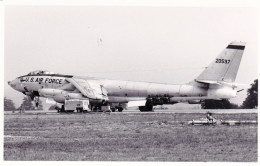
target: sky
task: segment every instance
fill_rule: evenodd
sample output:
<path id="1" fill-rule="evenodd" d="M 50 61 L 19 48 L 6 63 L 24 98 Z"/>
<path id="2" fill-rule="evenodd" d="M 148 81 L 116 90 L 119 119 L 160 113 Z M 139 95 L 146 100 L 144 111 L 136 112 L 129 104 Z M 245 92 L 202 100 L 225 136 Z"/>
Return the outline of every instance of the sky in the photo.
<path id="1" fill-rule="evenodd" d="M 13 99 L 18 107 L 21 103 L 24 95 L 14 90 L 8 86 L 7 82 L 35 70 L 46 70 L 63 74 L 86 75 L 104 78 L 139 81 L 156 82 L 174 84 L 182 84 L 194 80 L 212 60 L 232 41 L 242 41 L 247 43 L 236 80 L 237 83 L 250 84 L 258 77 L 258 32 L 259 26 L 257 8 L 247 7 L 187 7 L 165 6 L 53 6 L 17 6 L 5 6 L 4 21 L 4 94 L 7 98 Z M 246 97 L 246 91 L 242 91 L 237 98 L 230 100 L 240 105 Z"/>

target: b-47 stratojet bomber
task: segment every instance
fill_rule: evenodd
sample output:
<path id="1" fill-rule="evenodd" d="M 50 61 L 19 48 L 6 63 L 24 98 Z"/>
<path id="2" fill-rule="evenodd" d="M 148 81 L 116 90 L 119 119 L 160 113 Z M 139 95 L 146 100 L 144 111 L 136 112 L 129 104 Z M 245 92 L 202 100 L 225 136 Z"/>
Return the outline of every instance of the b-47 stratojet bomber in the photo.
<path id="1" fill-rule="evenodd" d="M 68 103 L 79 102 L 86 102 L 89 110 L 102 110 L 103 106 L 114 111 L 117 109 L 120 112 L 127 107 L 138 106 L 140 111 L 153 111 L 153 106 L 167 104 L 173 104 L 181 102 L 186 102 L 190 104 L 198 104 L 207 99 L 215 99 L 217 100 L 235 98 L 237 94 L 237 84 L 234 83 L 245 47 L 245 43 L 237 42 L 232 42 L 220 53 L 198 77 L 188 83 L 179 85 L 128 81 L 104 79 L 100 79 L 86 76 L 78 76 L 58 74 L 45 71 L 35 71 L 19 77 L 12 81 L 7 82 L 14 89 L 26 95 L 31 97 L 31 99 L 36 101 L 36 106 L 40 96 L 41 97 L 48 98 L 60 104 L 60 112 L 72 111 L 71 108 L 67 107 Z M 77 109 L 84 109 L 82 108 L 74 108 Z"/>

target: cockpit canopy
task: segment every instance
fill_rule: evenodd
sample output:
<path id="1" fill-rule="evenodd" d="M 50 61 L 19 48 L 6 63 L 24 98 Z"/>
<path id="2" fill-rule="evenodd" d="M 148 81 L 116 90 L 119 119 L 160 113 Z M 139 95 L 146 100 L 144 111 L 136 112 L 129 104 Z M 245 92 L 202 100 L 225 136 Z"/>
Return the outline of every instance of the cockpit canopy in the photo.
<path id="1" fill-rule="evenodd" d="M 26 75 L 24 75 L 17 78 L 21 78 L 29 76 L 38 76 L 36 75 L 40 76 L 44 76 L 42 75 L 49 76 L 60 76 L 70 78 L 74 76 L 72 75 L 68 75 L 60 74 L 52 72 L 40 70 L 35 70 L 37 71 L 33 71 L 31 72 Z"/>
<path id="2" fill-rule="evenodd" d="M 28 76 L 31 75 L 41 75 L 46 74 L 47 75 L 54 74 L 58 74 L 56 73 L 47 71 L 37 70 L 29 73 L 28 72 Z"/>

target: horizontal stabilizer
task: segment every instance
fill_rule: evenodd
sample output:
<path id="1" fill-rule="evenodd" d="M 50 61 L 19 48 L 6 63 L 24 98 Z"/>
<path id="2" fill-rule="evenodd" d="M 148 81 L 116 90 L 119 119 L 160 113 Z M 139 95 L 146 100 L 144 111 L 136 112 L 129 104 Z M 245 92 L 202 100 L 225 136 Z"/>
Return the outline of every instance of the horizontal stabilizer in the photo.
<path id="1" fill-rule="evenodd" d="M 196 82 L 205 84 L 218 85 L 224 85 L 229 86 L 235 88 L 239 86 L 251 86 L 249 84 L 235 83 L 232 82 L 232 83 L 222 81 L 218 81 L 204 80 L 199 80 L 195 79 Z"/>
<path id="2" fill-rule="evenodd" d="M 211 84 L 215 84 L 219 85 L 222 84 L 216 81 L 206 80 L 205 80 L 194 80 L 199 83 Z"/>

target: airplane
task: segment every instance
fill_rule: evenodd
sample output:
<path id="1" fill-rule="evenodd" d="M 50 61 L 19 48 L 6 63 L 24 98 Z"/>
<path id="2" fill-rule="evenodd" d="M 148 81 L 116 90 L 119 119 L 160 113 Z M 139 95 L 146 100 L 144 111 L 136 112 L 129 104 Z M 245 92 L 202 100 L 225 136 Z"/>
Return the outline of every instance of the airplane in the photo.
<path id="1" fill-rule="evenodd" d="M 153 107 L 157 105 L 170 104 L 174 104 L 184 102 L 191 104 L 199 104 L 205 100 L 210 99 L 220 100 L 224 99 L 228 99 L 236 97 L 239 91 L 235 90 L 238 84 L 234 83 L 245 47 L 245 43 L 239 42 L 231 42 L 204 70 L 200 75 L 193 80 L 185 84 L 176 85 L 174 84 L 168 84 L 144 82 L 128 81 L 105 79 L 96 78 L 87 76 L 79 76 L 59 74 L 46 71 L 33 71 L 26 75 L 21 76 L 8 83 L 12 88 L 26 95 L 31 97 L 32 100 L 36 100 L 36 106 L 40 96 L 54 101 L 61 104 L 60 112 L 66 111 L 64 106 L 67 100 L 85 100 L 89 102 L 89 107 L 93 110 L 99 110 L 104 106 L 109 106 L 112 112 L 116 110 L 121 112 L 128 107 L 134 106 L 138 106 L 141 112 L 146 112 L 153 111 Z"/>

